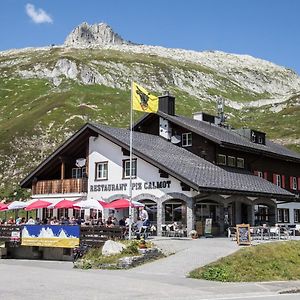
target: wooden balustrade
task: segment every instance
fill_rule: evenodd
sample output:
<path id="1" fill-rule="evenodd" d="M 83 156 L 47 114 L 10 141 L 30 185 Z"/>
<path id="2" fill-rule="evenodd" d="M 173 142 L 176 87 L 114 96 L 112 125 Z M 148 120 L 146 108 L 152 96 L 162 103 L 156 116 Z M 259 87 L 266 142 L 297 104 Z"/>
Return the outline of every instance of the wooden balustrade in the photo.
<path id="1" fill-rule="evenodd" d="M 87 179 L 85 178 L 80 178 L 76 179 L 53 180 L 37 181 L 32 187 L 32 193 L 33 195 L 38 194 L 55 194 L 76 193 L 83 193 L 87 192 Z"/>

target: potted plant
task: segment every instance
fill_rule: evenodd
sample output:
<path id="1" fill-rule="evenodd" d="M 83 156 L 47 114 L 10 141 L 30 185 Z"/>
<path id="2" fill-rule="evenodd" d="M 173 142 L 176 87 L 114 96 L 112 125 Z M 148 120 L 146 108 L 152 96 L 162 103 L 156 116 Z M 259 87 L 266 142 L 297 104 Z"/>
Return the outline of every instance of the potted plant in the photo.
<path id="1" fill-rule="evenodd" d="M 189 236 L 193 239 L 197 239 L 198 238 L 198 234 L 196 230 L 192 230 L 189 232 Z"/>

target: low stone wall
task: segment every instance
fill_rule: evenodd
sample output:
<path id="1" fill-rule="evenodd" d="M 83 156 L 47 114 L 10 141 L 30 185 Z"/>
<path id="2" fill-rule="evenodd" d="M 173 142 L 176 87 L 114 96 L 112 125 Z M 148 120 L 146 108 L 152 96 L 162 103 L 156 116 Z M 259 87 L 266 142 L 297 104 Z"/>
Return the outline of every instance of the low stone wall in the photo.
<path id="1" fill-rule="evenodd" d="M 140 255 L 136 256 L 130 256 L 124 257 L 119 259 L 117 263 L 107 264 L 100 264 L 96 265 L 89 261 L 84 259 L 77 260 L 74 264 L 74 268 L 78 268 L 85 269 L 89 268 L 100 269 L 127 269 L 132 268 L 150 261 L 153 260 L 164 257 L 166 256 L 157 248 L 150 248 L 146 249 L 139 249 Z"/>
<path id="2" fill-rule="evenodd" d="M 163 257 L 163 255 L 161 251 L 157 248 L 151 248 L 149 249 L 140 249 L 140 251 L 141 255 L 139 256 L 126 257 L 119 259 L 118 263 L 117 264 L 117 268 L 122 269 L 126 269 L 138 266 L 147 262 L 158 258 Z"/>

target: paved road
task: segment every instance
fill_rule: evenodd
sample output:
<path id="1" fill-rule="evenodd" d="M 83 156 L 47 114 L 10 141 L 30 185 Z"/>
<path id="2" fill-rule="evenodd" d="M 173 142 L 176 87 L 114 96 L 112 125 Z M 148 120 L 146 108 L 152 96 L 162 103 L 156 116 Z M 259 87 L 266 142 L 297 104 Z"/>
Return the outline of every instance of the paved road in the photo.
<path id="1" fill-rule="evenodd" d="M 277 291 L 300 287 L 300 282 L 256 283 L 226 283 L 210 282 L 185 278 L 185 274 L 196 266 L 206 263 L 217 257 L 231 253 L 237 249 L 236 244 L 226 239 L 182 240 L 178 241 L 161 239 L 155 242 L 166 251 L 177 253 L 167 258 L 126 271 L 92 270 L 78 270 L 72 269 L 72 264 L 67 262 L 28 261 L 24 260 L 0 260 L 0 299 L 23 300 L 31 299 L 60 300 L 66 299 L 71 300 L 99 300 L 107 299 L 111 300 L 144 299 L 182 299 L 186 300 L 195 299 L 300 299 L 300 294 L 279 295 Z"/>

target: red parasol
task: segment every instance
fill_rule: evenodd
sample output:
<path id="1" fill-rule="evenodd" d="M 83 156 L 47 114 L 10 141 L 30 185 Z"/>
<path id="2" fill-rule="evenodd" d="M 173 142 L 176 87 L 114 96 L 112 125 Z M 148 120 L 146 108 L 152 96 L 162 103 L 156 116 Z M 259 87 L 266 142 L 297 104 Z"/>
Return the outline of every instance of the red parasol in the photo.
<path id="1" fill-rule="evenodd" d="M 60 201 L 54 205 L 54 208 L 60 209 L 63 208 L 74 208 L 74 201 L 71 201 L 69 200 L 64 199 Z"/>
<path id="2" fill-rule="evenodd" d="M 51 203 L 47 201 L 41 200 L 36 200 L 38 201 L 33 202 L 25 208 L 26 211 L 42 208 L 47 208 L 50 204 L 51 206 Z"/>
<path id="3" fill-rule="evenodd" d="M 115 200 L 110 203 L 106 205 L 106 208 L 116 209 L 129 208 L 130 206 L 130 201 L 126 199 L 120 198 L 122 199 Z M 139 203 L 136 201 L 132 201 L 132 207 L 136 208 L 137 207 L 144 206 L 143 204 Z"/>
<path id="4" fill-rule="evenodd" d="M 7 210 L 8 208 L 8 206 L 2 203 L 0 203 L 0 211 Z"/>

